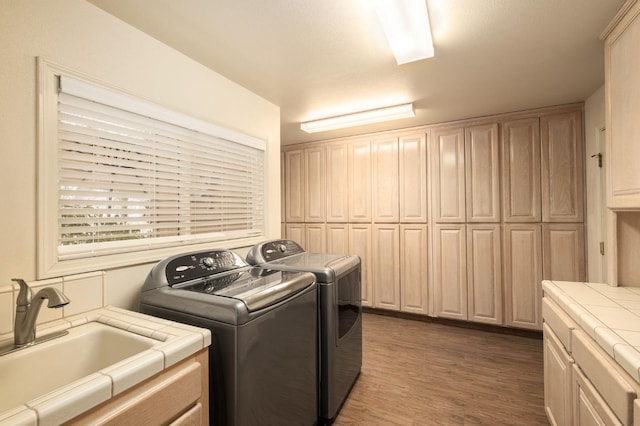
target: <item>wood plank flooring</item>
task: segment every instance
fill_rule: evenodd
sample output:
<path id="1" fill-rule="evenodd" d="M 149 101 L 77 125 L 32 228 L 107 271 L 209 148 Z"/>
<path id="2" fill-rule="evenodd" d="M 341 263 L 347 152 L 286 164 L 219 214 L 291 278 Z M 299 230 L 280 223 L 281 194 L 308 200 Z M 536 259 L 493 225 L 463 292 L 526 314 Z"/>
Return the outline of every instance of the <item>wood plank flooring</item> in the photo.
<path id="1" fill-rule="evenodd" d="M 549 425 L 543 407 L 543 360 L 541 339 L 503 334 L 366 313 L 363 318 L 363 364 L 360 376 L 333 425 L 339 426 L 354 425 L 514 425 Z"/>

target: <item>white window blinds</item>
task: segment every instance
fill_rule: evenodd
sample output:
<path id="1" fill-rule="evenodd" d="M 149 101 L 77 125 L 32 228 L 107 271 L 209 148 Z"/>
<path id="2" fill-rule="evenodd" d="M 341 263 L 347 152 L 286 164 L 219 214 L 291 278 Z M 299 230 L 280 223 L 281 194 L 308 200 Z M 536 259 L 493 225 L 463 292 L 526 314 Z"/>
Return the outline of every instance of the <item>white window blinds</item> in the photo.
<path id="1" fill-rule="evenodd" d="M 70 78 L 61 76 L 58 100 L 58 259 L 62 260 L 212 241 L 226 241 L 264 235 L 264 142 L 163 108 L 145 101 L 117 93 Z"/>

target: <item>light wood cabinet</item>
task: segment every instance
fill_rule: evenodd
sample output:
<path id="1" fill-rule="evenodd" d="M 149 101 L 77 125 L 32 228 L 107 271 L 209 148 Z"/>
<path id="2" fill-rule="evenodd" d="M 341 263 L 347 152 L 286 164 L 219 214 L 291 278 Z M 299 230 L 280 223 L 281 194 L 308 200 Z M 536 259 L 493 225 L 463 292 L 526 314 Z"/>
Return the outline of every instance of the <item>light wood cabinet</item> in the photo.
<path id="1" fill-rule="evenodd" d="M 327 191 L 326 196 L 326 222 L 341 222 L 345 223 L 349 221 L 348 204 L 349 189 L 347 183 L 349 178 L 348 157 L 348 148 L 345 142 L 341 144 L 328 144 L 326 147 L 326 187 Z"/>
<path id="2" fill-rule="evenodd" d="M 465 157 L 464 128 L 453 128 L 451 129 L 435 129 L 432 133 L 431 143 L 432 193 L 433 200 L 432 205 L 434 221 L 438 223 L 458 223 L 465 222 L 465 198 Z"/>
<path id="3" fill-rule="evenodd" d="M 504 222 L 541 222 L 540 167 L 540 131 L 538 118 L 525 119 L 503 122 L 502 129 L 501 149 L 502 155 L 502 172 L 503 218 Z"/>
<path id="4" fill-rule="evenodd" d="M 543 279 L 551 280 L 585 282 L 585 274 L 584 224 L 543 224 L 542 228 L 543 234 Z"/>
<path id="5" fill-rule="evenodd" d="M 501 233 L 499 224 L 468 224 L 466 228 L 467 254 L 468 312 L 468 319 L 472 321 L 499 325 L 503 322 L 502 307 L 503 303 L 502 290 Z"/>
<path id="6" fill-rule="evenodd" d="M 428 230 L 427 225 L 413 224 L 408 225 L 400 225 L 400 296 L 401 300 L 400 309 L 402 311 L 423 314 L 428 314 L 428 278 L 429 274 L 428 265 Z"/>
<path id="7" fill-rule="evenodd" d="M 372 250 L 372 229 L 370 224 L 355 224 L 349 224 L 349 254 L 354 255 L 358 255 L 361 259 L 361 282 L 362 306 L 373 306 L 372 261 L 373 261 Z"/>
<path id="8" fill-rule="evenodd" d="M 327 243 L 327 252 L 333 254 L 349 254 L 349 234 L 348 225 L 344 223 L 342 224 L 337 224 L 331 223 L 326 225 Z"/>
<path id="9" fill-rule="evenodd" d="M 305 222 L 325 222 L 325 154 L 323 146 L 304 149 L 304 191 L 305 207 L 304 212 Z"/>
<path id="10" fill-rule="evenodd" d="M 380 139 L 374 139 L 373 146 L 372 176 L 373 182 L 373 222 L 399 222 L 399 198 L 398 194 L 399 170 L 398 143 L 398 137 L 388 136 Z"/>
<path id="11" fill-rule="evenodd" d="M 319 253 L 326 253 L 326 224 L 308 223 L 305 226 L 305 237 L 304 237 L 306 246 L 305 247 L 306 251 L 310 252 Z"/>
<path id="12" fill-rule="evenodd" d="M 618 16 L 605 42 L 605 81 L 607 110 L 607 146 L 606 151 L 607 167 L 610 179 L 608 183 L 608 207 L 616 209 L 640 208 L 640 169 L 637 165 L 637 160 L 640 156 L 640 74 L 640 6 L 640 2 L 627 2 L 625 6 L 630 5 L 629 10 Z"/>
<path id="13" fill-rule="evenodd" d="M 281 209 L 280 216 L 282 225 L 286 220 L 286 209 L 285 205 L 286 195 L 286 171 L 287 167 L 286 166 L 285 153 L 281 151 L 280 156 L 280 187 Z"/>
<path id="14" fill-rule="evenodd" d="M 209 400 L 208 349 L 204 349 L 196 354 L 161 372 L 149 379 L 121 393 L 91 410 L 69 421 L 66 425 L 129 425 L 134 426 L 142 424 L 174 424 L 209 425 Z"/>
<path id="15" fill-rule="evenodd" d="M 584 206 L 583 183 L 583 164 L 584 160 L 582 126 L 582 111 L 574 111 L 574 112 L 543 116 L 540 123 L 542 144 L 541 151 L 541 167 L 542 183 L 541 187 L 542 205 L 542 221 L 547 222 L 582 222 Z"/>
<path id="16" fill-rule="evenodd" d="M 372 165 L 371 144 L 369 140 L 359 140 L 348 143 L 348 161 L 349 173 L 348 182 L 349 222 L 371 222 L 372 216 L 371 212 L 372 206 Z"/>
<path id="17" fill-rule="evenodd" d="M 465 128 L 465 134 L 466 198 L 466 222 L 500 222 L 500 216 L 499 143 L 497 123 Z"/>
<path id="18" fill-rule="evenodd" d="M 285 223 L 285 238 L 289 239 L 294 241 L 304 248 L 306 248 L 306 232 L 304 223 Z"/>
<path id="19" fill-rule="evenodd" d="M 399 196 L 400 222 L 409 223 L 426 223 L 428 218 L 427 203 L 427 137 L 425 133 L 419 133 L 414 135 L 403 135 L 399 137 Z"/>
<path id="20" fill-rule="evenodd" d="M 467 270 L 466 247 L 466 233 L 464 224 L 435 224 L 433 237 L 434 299 L 435 314 L 440 317 L 466 320 L 468 316 L 467 303 Z"/>
<path id="21" fill-rule="evenodd" d="M 400 281 L 399 236 L 399 225 L 389 224 L 377 224 L 373 226 L 373 257 L 372 261 L 373 277 L 373 306 L 377 308 L 396 310 L 400 310 Z"/>
<path id="22" fill-rule="evenodd" d="M 299 222 L 301 223 L 305 221 L 304 206 L 304 157 L 303 150 L 293 150 L 285 152 L 285 206 L 285 222 Z"/>
<path id="23" fill-rule="evenodd" d="M 573 359 L 569 354 L 550 327 L 544 324 L 543 329 L 544 333 L 543 338 L 544 378 L 544 399 L 545 411 L 549 420 L 552 425 L 563 426 L 572 426 L 573 394 L 572 367 L 574 363 Z"/>
<path id="24" fill-rule="evenodd" d="M 573 364 L 573 381 L 574 385 L 573 390 L 574 397 L 573 408 L 573 417 L 575 425 L 584 426 L 622 426 L 623 424 L 618 419 L 599 394 L 593 385 L 583 373 L 578 366 Z"/>
<path id="25" fill-rule="evenodd" d="M 505 324 L 510 326 L 540 330 L 542 326 L 541 311 L 542 290 L 541 286 L 542 274 L 541 224 L 505 224 L 503 232 L 503 245 L 504 249 L 503 264 L 505 287 Z"/>

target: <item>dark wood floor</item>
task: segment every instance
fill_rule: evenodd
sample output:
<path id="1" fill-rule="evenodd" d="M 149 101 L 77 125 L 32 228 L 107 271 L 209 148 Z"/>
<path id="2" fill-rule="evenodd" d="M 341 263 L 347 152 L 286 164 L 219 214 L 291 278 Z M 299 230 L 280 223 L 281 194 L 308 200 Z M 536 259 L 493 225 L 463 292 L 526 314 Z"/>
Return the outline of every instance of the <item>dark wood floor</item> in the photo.
<path id="1" fill-rule="evenodd" d="M 363 366 L 358 380 L 335 422 L 335 426 L 356 425 L 548 425 L 543 406 L 543 360 L 541 339 L 503 334 L 365 313 L 363 325 Z"/>

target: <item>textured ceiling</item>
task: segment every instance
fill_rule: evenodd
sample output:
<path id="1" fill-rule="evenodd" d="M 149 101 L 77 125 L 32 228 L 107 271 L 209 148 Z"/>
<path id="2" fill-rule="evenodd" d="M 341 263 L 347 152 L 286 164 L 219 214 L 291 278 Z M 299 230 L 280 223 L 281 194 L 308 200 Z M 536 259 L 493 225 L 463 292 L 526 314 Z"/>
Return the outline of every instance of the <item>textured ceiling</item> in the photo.
<path id="1" fill-rule="evenodd" d="M 283 144 L 295 143 L 440 122 L 585 100 L 604 83 L 603 46 L 598 36 L 625 0 L 427 0 L 435 46 L 435 58 L 398 66 L 387 47 L 369 0 L 87 0 L 92 3 L 281 107 L 281 136 Z M 413 101 L 416 111 L 416 118 L 358 128 L 307 135 L 298 128 L 301 121 Z"/>

